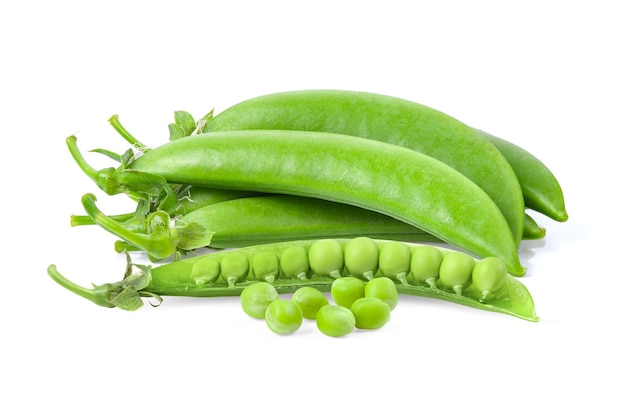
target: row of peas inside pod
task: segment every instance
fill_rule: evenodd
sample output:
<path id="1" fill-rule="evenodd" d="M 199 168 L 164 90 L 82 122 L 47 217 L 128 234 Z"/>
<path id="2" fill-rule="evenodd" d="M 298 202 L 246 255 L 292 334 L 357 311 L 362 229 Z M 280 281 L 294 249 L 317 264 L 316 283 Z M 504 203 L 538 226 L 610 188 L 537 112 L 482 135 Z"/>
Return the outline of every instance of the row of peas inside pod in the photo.
<path id="1" fill-rule="evenodd" d="M 348 335 L 356 329 L 379 329 L 389 321 L 391 312 L 398 304 L 398 294 L 395 283 L 388 277 L 377 277 L 367 281 L 351 276 L 336 278 L 332 283 L 330 291 L 332 304 L 321 291 L 311 286 L 302 286 L 291 295 L 291 299 L 281 298 L 275 287 L 270 283 L 261 281 L 247 286 L 240 295 L 241 306 L 246 314 L 255 319 L 264 319 L 268 329 L 277 334 L 288 334 L 296 332 L 302 326 L 304 319 L 314 320 L 319 330 L 327 336 L 338 337 Z"/>

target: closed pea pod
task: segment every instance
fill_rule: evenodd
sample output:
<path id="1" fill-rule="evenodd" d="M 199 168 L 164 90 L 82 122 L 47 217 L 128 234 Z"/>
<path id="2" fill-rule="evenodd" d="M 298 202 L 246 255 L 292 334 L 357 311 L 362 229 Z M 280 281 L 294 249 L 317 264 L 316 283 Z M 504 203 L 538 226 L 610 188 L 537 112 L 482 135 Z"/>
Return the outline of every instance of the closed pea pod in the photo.
<path id="1" fill-rule="evenodd" d="M 494 256 L 477 261 L 472 272 L 472 281 L 475 287 L 481 294 L 480 300 L 483 301 L 487 300 L 489 296 L 499 293 L 505 286 L 507 279 L 506 267 L 502 261 Z"/>
<path id="2" fill-rule="evenodd" d="M 498 206 L 508 222 L 515 240 L 519 243 L 523 226 L 524 200 L 517 176 L 505 158 L 488 139 L 469 126 L 450 116 L 429 107 L 404 99 L 372 93 L 342 90 L 303 90 L 264 95 L 238 103 L 218 114 L 204 126 L 203 131 L 210 132 L 259 129 L 321 131 L 366 138 L 406 147 L 442 161 L 469 178 L 484 190 Z"/>
<path id="3" fill-rule="evenodd" d="M 372 279 L 378 268 L 378 260 L 379 252 L 378 245 L 373 239 L 366 237 L 358 237 L 348 241 L 345 245 L 344 250 L 344 265 L 346 269 L 350 274 L 368 279 Z"/>
<path id="4" fill-rule="evenodd" d="M 457 294 L 461 295 L 464 288 L 468 286 L 471 282 L 472 273 L 475 265 L 475 259 L 463 252 L 450 252 L 443 257 L 439 272 L 439 280 L 444 287 L 454 290 Z"/>
<path id="5" fill-rule="evenodd" d="M 550 169 L 536 157 L 526 150 L 510 142 L 480 130 L 476 130 L 487 138 L 503 155 L 507 160 L 516 174 L 521 187 L 526 207 L 539 212 L 559 222 L 564 222 L 568 219 L 568 215 L 565 205 L 562 189 L 557 179 Z"/>
<path id="6" fill-rule="evenodd" d="M 277 255 L 273 251 L 268 250 L 255 253 L 252 257 L 250 268 L 252 274 L 256 280 L 265 281 L 270 283 L 273 282 L 279 273 L 279 260 Z"/>
<path id="7" fill-rule="evenodd" d="M 225 255 L 221 262 L 221 277 L 228 283 L 229 287 L 233 287 L 236 283 L 244 280 L 248 274 L 249 270 L 249 261 L 247 256 L 239 252 L 232 252 Z"/>
<path id="8" fill-rule="evenodd" d="M 313 273 L 320 276 L 328 276 L 334 278 L 339 278 L 344 265 L 344 260 L 343 249 L 338 241 L 333 239 L 321 239 L 312 244 L 308 251 L 309 265 Z"/>
<path id="9" fill-rule="evenodd" d="M 408 245 L 402 242 L 390 242 L 382 245 L 379 256 L 379 269 L 383 275 L 398 281 L 404 284 L 408 284 L 407 280 L 407 276 L 410 271 L 411 259 L 411 251 Z"/>
<path id="10" fill-rule="evenodd" d="M 280 255 L 280 266 L 281 270 L 286 277 L 301 279 L 303 280 L 307 278 L 307 275 L 310 270 L 307 249 L 301 246 L 292 246 L 283 250 Z"/>
<path id="11" fill-rule="evenodd" d="M 436 288 L 436 281 L 439 277 L 440 268 L 443 258 L 443 253 L 438 248 L 431 246 L 418 246 L 413 249 L 411 259 L 410 272 L 413 278 L 419 283 L 426 283 L 432 288 Z"/>
<path id="12" fill-rule="evenodd" d="M 489 195 L 469 179 L 451 167 L 429 156 L 400 146 L 352 136 L 319 132 L 273 131 L 256 130 L 205 134 L 186 137 L 159 146 L 138 157 L 119 174 L 127 179 L 136 172 L 163 178 L 170 184 L 187 184 L 226 189 L 237 189 L 299 195 L 344 203 L 379 212 L 421 229 L 450 244 L 480 256 L 497 256 L 505 260 L 510 274 L 523 275 L 525 271 L 519 261 L 518 246 L 504 217 Z"/>

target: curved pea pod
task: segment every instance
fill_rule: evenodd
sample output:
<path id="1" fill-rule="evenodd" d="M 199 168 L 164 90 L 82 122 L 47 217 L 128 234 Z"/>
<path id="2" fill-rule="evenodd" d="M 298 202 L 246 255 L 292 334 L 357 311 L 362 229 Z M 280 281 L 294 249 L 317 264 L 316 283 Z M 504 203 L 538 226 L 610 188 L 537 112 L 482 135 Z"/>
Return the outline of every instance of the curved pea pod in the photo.
<path id="1" fill-rule="evenodd" d="M 284 252 L 297 248 L 307 253 L 320 240 L 305 240 L 267 244 L 223 251 L 219 251 L 175 261 L 155 267 L 136 265 L 140 272 L 131 275 L 119 282 L 97 285 L 90 289 L 76 285 L 60 274 L 55 265 L 48 266 L 48 274 L 55 281 L 72 292 L 101 306 L 135 310 L 141 306 L 140 297 L 159 299 L 163 296 L 214 297 L 223 296 L 238 296 L 248 286 L 259 282 L 246 272 L 247 266 L 237 267 L 223 266 L 233 260 L 226 260 L 230 256 L 236 255 L 239 260 L 235 263 L 246 264 L 241 259 L 252 259 L 255 254 L 273 252 L 282 261 Z M 399 295 L 419 296 L 448 301 L 478 309 L 510 315 L 529 321 L 538 321 L 532 297 L 522 282 L 502 270 L 502 263 L 490 259 L 477 261 L 473 275 L 474 282 L 459 292 L 444 286 L 439 280 L 434 287 L 410 279 L 407 283 L 395 281 L 396 290 Z M 331 292 L 331 288 L 336 279 L 332 277 L 312 274 L 309 278 L 299 278 L 281 274 L 271 283 L 279 294 L 292 293 L 304 286 L 312 287 L 324 292 Z M 220 263 L 222 273 L 217 280 L 198 283 L 199 268 L 198 264 L 212 264 Z M 429 246 L 418 244 L 405 243 L 414 254 L 416 248 Z M 443 248 L 432 247 L 448 255 L 457 251 Z M 335 241 L 341 247 L 345 247 L 349 240 L 341 239 Z M 376 240 L 380 248 L 390 242 Z M 386 279 L 388 283 L 391 278 L 380 278 L 376 276 L 371 280 Z"/>
<path id="2" fill-rule="evenodd" d="M 362 137 L 406 147 L 437 159 L 457 170 L 481 187 L 493 199 L 504 215 L 517 243 L 522 239 L 524 204 L 523 194 L 516 175 L 508 162 L 492 143 L 474 129 L 446 114 L 418 103 L 394 97 L 372 93 L 340 90 L 304 90 L 270 94 L 243 101 L 217 114 L 203 127 L 203 132 L 210 132 L 252 129 L 318 131 Z"/>
<path id="3" fill-rule="evenodd" d="M 232 248 L 280 241 L 323 238 L 347 238 L 361 236 L 368 236 L 373 238 L 417 242 L 440 242 L 441 240 L 422 230 L 385 215 L 354 206 L 312 198 L 292 195 L 275 195 L 250 192 L 191 187 L 193 192 L 189 192 L 180 198 L 178 206 L 168 215 L 176 221 L 177 227 L 183 228 L 187 225 L 193 224 L 202 226 L 204 230 L 210 232 L 210 240 L 204 243 L 213 248 Z M 116 242 L 116 250 L 149 251 L 148 247 L 130 245 L 130 241 L 139 242 L 132 237 L 132 233 L 146 233 L 145 217 L 138 217 L 132 213 L 107 216 L 112 222 L 102 226 L 110 230 L 113 224 L 119 225 L 112 232 L 126 240 Z M 523 239 L 530 240 L 545 238 L 545 228 L 540 227 L 527 213 L 525 218 Z M 71 226 L 96 225 L 90 215 L 71 215 Z M 200 247 L 199 240 L 184 243 L 178 242 L 178 249 L 184 251 Z"/>
<path id="4" fill-rule="evenodd" d="M 518 245 L 501 211 L 488 194 L 458 171 L 431 157 L 410 149 L 373 140 L 345 135 L 317 132 L 275 131 L 245 131 L 205 134 L 186 137 L 159 146 L 145 153 L 128 165 L 129 172 L 139 172 L 164 178 L 170 183 L 299 195 L 348 204 L 384 214 L 420 229 L 450 244 L 480 257 L 497 256 L 506 262 L 509 272 L 515 275 L 523 275 L 525 270 L 519 262 Z"/>
<path id="5" fill-rule="evenodd" d="M 537 211 L 557 221 L 562 222 L 567 221 L 568 215 L 565 205 L 563 191 L 557 179 L 550 169 L 540 160 L 535 156 L 526 150 L 508 141 L 490 134 L 481 130 L 477 130 L 482 134 L 500 151 L 510 164 L 514 171 L 520 183 L 526 207 Z"/>

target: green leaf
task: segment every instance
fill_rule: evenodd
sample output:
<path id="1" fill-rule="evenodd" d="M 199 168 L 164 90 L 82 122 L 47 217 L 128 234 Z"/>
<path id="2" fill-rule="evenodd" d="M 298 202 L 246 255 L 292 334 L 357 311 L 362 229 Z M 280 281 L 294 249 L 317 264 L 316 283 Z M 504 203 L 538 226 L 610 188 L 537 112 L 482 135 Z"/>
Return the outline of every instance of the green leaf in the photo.
<path id="1" fill-rule="evenodd" d="M 143 301 L 134 286 L 130 286 L 125 288 L 120 292 L 112 297 L 110 303 L 116 307 L 124 310 L 131 311 L 137 310 L 143 306 Z"/>
<path id="2" fill-rule="evenodd" d="M 191 223 L 181 227 L 177 227 L 176 230 L 179 238 L 177 247 L 183 250 L 191 250 L 206 247 L 210 245 L 214 232 L 208 231 L 203 225 L 196 223 Z"/>
<path id="3" fill-rule="evenodd" d="M 106 156 L 113 160 L 121 163 L 122 159 L 122 157 L 118 154 L 112 151 L 98 148 L 99 149 L 94 149 L 88 152 L 97 153 L 98 153 Z"/>
<path id="4" fill-rule="evenodd" d="M 123 167 L 125 167 L 134 159 L 135 155 L 133 150 L 131 149 L 133 148 L 129 148 L 129 149 L 125 151 L 123 155 L 121 156 L 120 163 L 121 163 Z"/>
<path id="5" fill-rule="evenodd" d="M 184 128 L 177 124 L 172 123 L 168 125 L 169 130 L 170 134 L 170 141 L 174 141 L 178 139 L 186 137 L 187 135 L 184 129 Z"/>
<path id="6" fill-rule="evenodd" d="M 186 136 L 190 135 L 196 128 L 196 123 L 192 115 L 185 111 L 175 111 L 174 113 L 175 121 L 176 125 L 180 126 L 184 131 Z"/>

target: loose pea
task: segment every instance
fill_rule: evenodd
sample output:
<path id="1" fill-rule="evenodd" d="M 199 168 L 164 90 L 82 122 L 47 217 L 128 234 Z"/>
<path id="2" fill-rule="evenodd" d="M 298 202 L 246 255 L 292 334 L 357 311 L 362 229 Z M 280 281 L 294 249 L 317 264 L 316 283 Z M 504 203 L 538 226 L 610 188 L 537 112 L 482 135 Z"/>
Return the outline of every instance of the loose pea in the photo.
<path id="1" fill-rule="evenodd" d="M 355 277 L 342 277 L 333 281 L 331 288 L 331 296 L 335 304 L 348 308 L 350 308 L 357 299 L 365 296 L 365 282 L 362 280 Z"/>
<path id="2" fill-rule="evenodd" d="M 391 311 L 397 306 L 398 300 L 398 292 L 395 283 L 390 278 L 384 277 L 378 277 L 366 282 L 364 290 L 364 297 L 374 297 L 382 300 L 383 302 L 387 303 Z"/>
<path id="3" fill-rule="evenodd" d="M 191 279 L 193 279 L 196 285 L 202 285 L 214 282 L 219 278 L 220 274 L 220 265 L 217 259 L 208 257 L 201 258 L 193 264 L 190 275 Z"/>
<path id="4" fill-rule="evenodd" d="M 265 313 L 265 318 L 267 326 L 274 332 L 278 334 L 286 334 L 294 332 L 299 329 L 303 321 L 303 317 L 300 309 L 292 300 L 283 300 L 279 299 L 271 302 L 268 306 Z"/>
<path id="5" fill-rule="evenodd" d="M 233 287 L 238 282 L 246 278 L 249 271 L 249 262 L 247 256 L 242 253 L 237 252 L 233 252 L 225 255 L 221 262 L 221 277 L 228 282 L 229 287 Z"/>
<path id="6" fill-rule="evenodd" d="M 440 266 L 443 259 L 442 251 L 432 246 L 418 246 L 413 249 L 411 259 L 410 272 L 414 279 L 419 283 L 426 283 L 432 288 L 436 288 L 436 280 L 439 278 Z"/>
<path id="7" fill-rule="evenodd" d="M 240 303 L 245 313 L 254 318 L 263 319 L 267 308 L 271 302 L 280 299 L 277 291 L 273 285 L 267 282 L 256 282 L 244 288 L 240 295 Z"/>
<path id="8" fill-rule="evenodd" d="M 256 280 L 266 281 L 272 283 L 279 274 L 279 260 L 277 255 L 273 251 L 265 250 L 256 253 L 253 255 L 251 263 L 251 272 Z"/>
<path id="9" fill-rule="evenodd" d="M 313 243 L 309 249 L 309 264 L 312 272 L 320 276 L 329 276 L 333 278 L 337 278 L 341 277 L 341 272 L 343 268 L 344 262 L 343 250 L 340 243 L 336 240 L 330 239 L 322 239 Z"/>
<path id="10" fill-rule="evenodd" d="M 502 260 L 496 257 L 488 257 L 476 262 L 472 274 L 472 281 L 474 285 L 481 293 L 480 301 L 485 301 L 490 295 L 499 293 L 505 286 L 507 279 L 507 271 L 506 266 Z"/>
<path id="11" fill-rule="evenodd" d="M 463 289 L 469 285 L 471 281 L 472 272 L 475 265 L 475 260 L 470 255 L 463 252 L 452 252 L 445 255 L 441 264 L 439 274 L 440 280 L 444 287 L 453 289 L 457 294 L 461 294 Z"/>
<path id="12" fill-rule="evenodd" d="M 379 268 L 383 276 L 399 281 L 404 284 L 408 284 L 406 277 L 410 270 L 411 256 L 411 251 L 408 245 L 401 242 L 390 242 L 383 245 L 380 250 L 379 261 Z"/>
<path id="13" fill-rule="evenodd" d="M 292 300 L 297 304 L 301 311 L 304 318 L 311 320 L 316 318 L 317 313 L 321 307 L 329 304 L 328 300 L 324 294 L 319 290 L 310 286 L 303 286 L 295 291 L 292 296 Z"/>
<path id="14" fill-rule="evenodd" d="M 373 239 L 366 237 L 359 237 L 349 240 L 346 244 L 344 250 L 344 265 L 350 274 L 367 279 L 372 279 L 374 274 L 377 270 L 378 266 L 379 249 L 377 244 Z"/>
<path id="15" fill-rule="evenodd" d="M 389 305 L 381 299 L 374 297 L 364 297 L 355 301 L 351 307 L 351 310 L 355 317 L 356 322 L 355 327 L 359 329 L 377 329 L 382 327 L 389 321 L 391 309 Z"/>
<path id="16" fill-rule="evenodd" d="M 326 335 L 333 337 L 340 337 L 349 334 L 354 330 L 356 323 L 356 319 L 351 310 L 345 307 L 336 305 L 326 305 L 319 309 L 316 318 L 316 324 L 319 330 Z"/>
<path id="17" fill-rule="evenodd" d="M 310 269 L 308 257 L 306 249 L 302 246 L 290 246 L 280 253 L 280 266 L 283 273 L 286 277 L 299 279 L 303 280 L 307 278 L 307 275 Z"/>

